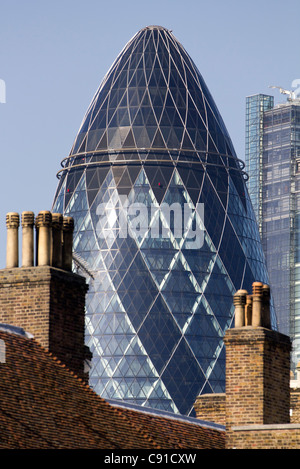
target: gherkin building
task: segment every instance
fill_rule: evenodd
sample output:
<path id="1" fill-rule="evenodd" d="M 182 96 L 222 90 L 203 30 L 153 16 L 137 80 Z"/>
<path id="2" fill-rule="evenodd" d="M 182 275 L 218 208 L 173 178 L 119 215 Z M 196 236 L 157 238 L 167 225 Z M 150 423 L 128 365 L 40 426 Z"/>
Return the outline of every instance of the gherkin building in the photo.
<path id="1" fill-rule="evenodd" d="M 213 99 L 195 64 L 171 31 L 159 26 L 149 26 L 139 31 L 127 44 L 108 71 L 88 108 L 68 157 L 63 160 L 58 174 L 59 182 L 51 211 L 74 217 L 74 269 L 86 276 L 89 286 L 86 302 L 86 342 L 93 355 L 90 372 L 90 385 L 101 397 L 186 415 L 193 415 L 193 405 L 198 394 L 225 392 L 225 359 L 223 335 L 233 322 L 233 295 L 238 288 L 250 289 L 253 281 L 269 282 L 256 222 L 245 184 L 246 176 L 243 164 L 236 156 L 231 140 Z M 183 210 L 181 219 L 178 207 Z"/>

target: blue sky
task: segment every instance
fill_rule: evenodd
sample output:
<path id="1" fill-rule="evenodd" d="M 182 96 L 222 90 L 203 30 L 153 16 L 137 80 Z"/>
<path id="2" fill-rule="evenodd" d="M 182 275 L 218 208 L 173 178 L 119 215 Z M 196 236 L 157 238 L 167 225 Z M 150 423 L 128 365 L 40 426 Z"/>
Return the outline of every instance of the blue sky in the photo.
<path id="1" fill-rule="evenodd" d="M 57 183 L 56 174 L 60 167 L 60 162 L 69 152 L 85 112 L 103 77 L 120 51 L 139 29 L 154 24 L 169 28 L 190 54 L 203 76 L 224 119 L 239 158 L 244 159 L 245 96 L 260 92 L 275 95 L 275 102 L 286 100 L 277 90 L 269 89 L 269 85 L 279 85 L 291 90 L 293 80 L 300 78 L 300 30 L 299 26 L 300 0 L 254 0 L 250 1 L 238 0 L 186 0 L 116 1 L 76 0 L 0 0 L 0 79 L 6 83 L 6 103 L 0 103 L 0 151 L 1 161 L 0 184 L 0 268 L 5 267 L 6 235 L 5 214 L 10 211 L 32 210 L 37 214 L 40 210 L 51 209 Z"/>

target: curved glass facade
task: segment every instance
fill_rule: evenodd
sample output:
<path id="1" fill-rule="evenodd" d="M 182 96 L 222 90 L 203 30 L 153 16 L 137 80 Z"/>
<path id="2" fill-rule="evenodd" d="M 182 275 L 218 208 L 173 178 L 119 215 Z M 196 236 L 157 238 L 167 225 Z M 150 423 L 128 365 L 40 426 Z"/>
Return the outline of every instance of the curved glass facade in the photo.
<path id="1" fill-rule="evenodd" d="M 117 399 L 184 414 L 191 414 L 196 396 L 201 393 L 224 392 L 225 380 L 225 356 L 222 338 L 233 319 L 233 295 L 238 288 L 251 289 L 252 281 L 268 281 L 256 220 L 246 189 L 243 165 L 237 158 L 223 121 L 201 75 L 185 50 L 169 30 L 152 25 L 141 30 L 130 40 L 109 70 L 88 109 L 68 157 L 63 160 L 52 210 L 73 216 L 75 221 L 74 244 L 76 266 L 87 276 L 89 284 L 86 317 L 86 341 L 93 354 L 90 384 L 103 398 Z"/>

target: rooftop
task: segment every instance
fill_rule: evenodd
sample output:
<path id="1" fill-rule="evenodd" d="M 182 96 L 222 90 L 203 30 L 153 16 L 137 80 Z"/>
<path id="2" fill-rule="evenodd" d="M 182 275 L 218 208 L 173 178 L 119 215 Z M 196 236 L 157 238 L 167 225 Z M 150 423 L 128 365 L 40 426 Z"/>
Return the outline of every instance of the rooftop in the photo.
<path id="1" fill-rule="evenodd" d="M 5 345 L 5 359 L 0 364 L 1 375 L 0 386 L 0 423 L 1 427 L 0 448 L 27 449 L 43 448 L 52 449 L 75 448 L 106 449 L 168 449 L 175 448 L 182 449 L 191 448 L 195 449 L 224 448 L 225 432 L 222 427 L 193 419 L 168 415 L 157 411 L 105 401 L 65 366 L 38 344 L 34 338 L 30 338 L 1 329 L 0 334 L 0 342 Z"/>

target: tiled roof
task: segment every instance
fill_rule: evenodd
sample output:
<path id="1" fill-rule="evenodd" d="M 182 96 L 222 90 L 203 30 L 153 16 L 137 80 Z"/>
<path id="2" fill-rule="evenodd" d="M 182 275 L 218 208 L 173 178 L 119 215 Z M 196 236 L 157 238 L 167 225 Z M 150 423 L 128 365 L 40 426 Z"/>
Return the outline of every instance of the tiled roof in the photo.
<path id="1" fill-rule="evenodd" d="M 130 421 L 135 423 L 135 426 L 140 425 L 141 428 L 147 429 L 147 432 L 152 436 L 153 440 L 162 444 L 164 449 L 170 449 L 174 448 L 183 449 L 190 449 L 194 448 L 201 449 L 224 449 L 225 439 L 225 430 L 220 426 L 200 421 L 194 418 L 187 418 L 167 413 L 162 413 L 162 415 L 158 415 L 149 408 L 144 410 L 132 409 L 124 404 L 115 402 L 114 405 L 123 414 L 125 414 Z"/>
<path id="2" fill-rule="evenodd" d="M 224 448 L 225 432 L 217 428 L 202 426 L 199 422 L 192 423 L 179 418 L 171 418 L 112 405 L 97 395 L 82 381 L 78 378 L 34 340 L 15 333 L 0 331 L 0 449 L 61 449 L 65 448 L 130 449 L 147 449 Z"/>

